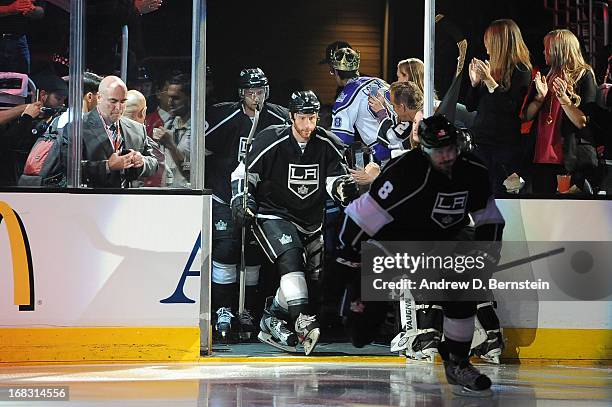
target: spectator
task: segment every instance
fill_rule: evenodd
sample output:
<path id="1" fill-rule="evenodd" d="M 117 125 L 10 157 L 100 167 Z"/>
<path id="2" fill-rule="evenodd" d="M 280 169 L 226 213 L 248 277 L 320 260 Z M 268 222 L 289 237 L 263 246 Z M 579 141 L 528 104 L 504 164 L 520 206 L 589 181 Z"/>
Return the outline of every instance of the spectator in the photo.
<path id="1" fill-rule="evenodd" d="M 44 15 L 44 1 L 34 0 L 0 0 L 0 71 L 13 72 L 18 72 L 28 74 L 30 73 L 30 54 L 27 37 L 28 27 L 33 19 L 41 19 Z"/>
<path id="2" fill-rule="evenodd" d="M 127 97 L 127 88 L 120 78 L 113 76 L 108 76 L 102 80 L 98 92 L 98 105 L 95 109 L 85 114 L 83 120 L 83 149 L 82 158 L 86 161 L 83 166 L 83 180 L 89 187 L 122 187 L 139 178 L 149 176 L 157 170 L 157 162 L 151 154 L 151 147 L 147 140 L 146 131 L 143 125 L 121 116 L 124 110 Z"/>
<path id="3" fill-rule="evenodd" d="M 341 48 L 335 52 L 332 58 L 332 73 L 338 86 L 343 86 L 343 90 L 335 101 L 332 111 L 332 132 L 344 142 L 349 145 L 356 141 L 360 141 L 371 149 L 377 161 L 382 162 L 390 159 L 390 151 L 385 144 L 380 144 L 377 136 L 378 122 L 369 110 L 368 101 L 368 95 L 375 93 L 381 88 L 384 93 L 388 88 L 388 84 L 379 78 L 360 76 L 359 72 L 360 62 L 360 56 L 358 52 L 349 48 Z"/>
<path id="4" fill-rule="evenodd" d="M 144 125 L 147 108 L 147 100 L 143 94 L 136 90 L 128 90 L 127 97 L 126 107 L 123 115 L 128 118 L 138 122 Z M 153 187 L 160 187 L 164 175 L 165 167 L 165 157 L 158 143 L 147 136 L 152 148 L 152 153 L 158 163 L 158 170 L 152 175 L 143 179 L 144 183 L 144 186 Z"/>
<path id="5" fill-rule="evenodd" d="M 385 105 L 385 101 L 380 94 L 376 97 L 370 96 L 368 103 L 371 109 L 375 112 L 380 125 L 378 129 L 378 137 L 387 140 L 389 148 L 393 150 L 397 149 L 401 150 L 405 149 L 409 150 L 418 144 L 419 140 L 416 131 L 419 122 L 423 116 L 423 92 L 415 82 L 402 82 L 398 81 L 391 84 L 391 105 L 395 114 L 395 120 L 390 117 Z"/>
<path id="6" fill-rule="evenodd" d="M 171 119 L 164 127 L 156 127 L 152 134 L 153 140 L 160 144 L 165 155 L 166 171 L 162 186 L 181 188 L 189 187 L 190 170 L 191 126 L 191 86 L 188 76 L 182 73 L 176 75 L 169 80 L 167 92 L 168 100 L 168 106 Z"/>
<path id="7" fill-rule="evenodd" d="M 146 114 L 147 105 L 145 96 L 141 92 L 137 90 L 129 90 L 127 93 L 127 99 L 125 109 L 123 113 L 123 116 L 140 123 L 144 125 Z"/>
<path id="8" fill-rule="evenodd" d="M 99 86 L 103 78 L 100 76 L 92 72 L 84 72 L 83 77 L 83 88 L 82 109 L 82 113 L 84 114 L 94 109 L 97 105 L 97 95 Z M 69 120 L 69 115 L 67 111 L 60 116 L 58 123 L 58 131 L 64 128 Z"/>
<path id="9" fill-rule="evenodd" d="M 490 60 L 484 61 L 473 58 L 469 66 L 469 74 L 471 85 L 467 100 L 468 111 L 477 111 L 472 128 L 475 141 L 474 153 L 482 160 L 489 170 L 492 189 L 496 193 L 505 193 L 503 182 L 510 174 L 518 173 L 521 163 L 521 139 L 519 114 L 531 80 L 531 65 L 528 50 L 522 38 L 520 30 L 514 21 L 507 19 L 493 21 L 485 32 L 484 41 Z"/>
<path id="10" fill-rule="evenodd" d="M 26 105 L 22 113 L 17 120 L 13 121 L 8 128 L 4 128 L 0 127 L 0 186 L 13 186 L 17 184 L 17 181 L 23 169 L 24 155 L 25 152 L 25 157 L 35 142 L 37 137 L 32 132 L 33 120 L 39 116 L 42 102 L 34 102 L 34 103 Z"/>
<path id="11" fill-rule="evenodd" d="M 148 101 L 153 103 L 147 103 L 148 109 L 154 108 L 148 112 L 145 121 L 148 136 L 152 138 L 153 129 L 157 127 L 165 127 L 172 119 L 172 118 L 169 112 L 168 99 L 167 93 L 169 84 L 169 78 L 167 79 L 163 79 L 158 85 L 157 90 L 154 95 L 155 99 Z"/>
<path id="12" fill-rule="evenodd" d="M 413 82 L 419 89 L 422 94 L 424 94 L 424 64 L 419 58 L 409 58 L 398 62 L 397 71 L 398 82 Z M 467 111 L 466 107 L 462 104 L 456 103 L 456 111 L 454 125 L 460 128 L 470 128 L 474 120 L 475 113 Z M 418 138 L 417 134 L 418 124 L 422 118 L 422 111 L 418 111 L 413 124 L 408 130 L 412 133 L 410 144 L 413 148 L 418 142 Z M 441 103 L 434 88 L 433 94 L 435 111 L 437 111 Z"/>
<path id="13" fill-rule="evenodd" d="M 139 22 L 140 16 L 157 10 L 161 6 L 162 0 L 97 0 L 87 2 L 86 19 L 86 37 L 88 41 L 86 60 L 87 66 L 98 72 L 108 74 L 120 70 L 120 48 L 119 44 L 123 26 L 130 25 L 130 43 L 132 43 L 131 51 L 138 47 L 140 32 Z"/>
<path id="14" fill-rule="evenodd" d="M 341 41 L 336 41 L 327 45 L 325 52 L 325 56 L 320 62 L 319 60 L 319 65 L 328 65 L 330 74 L 334 71 L 332 60 L 334 53 L 338 50 L 342 48 L 352 48 L 348 42 L 340 40 Z M 344 86 L 337 86 L 335 94 L 335 98 L 337 98 Z"/>
<path id="15" fill-rule="evenodd" d="M 532 193 L 554 193 L 557 184 L 556 175 L 571 173 L 573 184 L 583 191 L 591 189 L 597 160 L 594 145 L 594 137 L 588 123 L 587 116 L 583 110 L 585 106 L 595 102 L 597 88 L 593 71 L 583 58 L 578 40 L 574 34 L 567 29 L 550 31 L 544 38 L 544 52 L 549 71 L 544 75 L 538 72 L 534 80 L 535 87 L 524 115 L 525 120 L 537 119 L 532 127 L 536 133 L 535 147 L 532 174 Z"/>

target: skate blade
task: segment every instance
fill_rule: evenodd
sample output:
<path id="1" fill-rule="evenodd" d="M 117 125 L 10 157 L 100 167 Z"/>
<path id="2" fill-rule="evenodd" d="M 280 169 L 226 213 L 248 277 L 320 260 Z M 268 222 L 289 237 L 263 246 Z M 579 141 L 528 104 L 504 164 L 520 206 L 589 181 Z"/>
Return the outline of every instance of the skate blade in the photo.
<path id="1" fill-rule="evenodd" d="M 465 397 L 484 398 L 492 397 L 493 393 L 491 389 L 481 390 L 472 390 L 460 385 L 451 385 L 451 392 L 456 395 Z"/>
<path id="2" fill-rule="evenodd" d="M 496 349 L 489 352 L 485 355 L 481 355 L 481 359 L 488 363 L 495 364 L 499 365 L 500 363 L 501 350 L 500 349 Z"/>
<path id="3" fill-rule="evenodd" d="M 309 333 L 304 339 L 303 343 L 302 343 L 304 350 L 305 355 L 308 356 L 314 349 L 315 348 L 319 338 L 320 334 L 320 329 L 318 328 L 313 328 Z"/>
<path id="4" fill-rule="evenodd" d="M 425 355 L 420 354 L 420 355 L 406 353 L 406 357 L 410 360 L 415 362 L 427 364 L 434 364 L 435 362 L 436 353 Z"/>
<path id="5" fill-rule="evenodd" d="M 258 335 L 258 338 L 261 342 L 272 346 L 283 351 L 291 353 L 298 353 L 297 348 L 286 345 L 284 345 L 274 341 L 272 336 L 262 331 L 260 331 Z"/>

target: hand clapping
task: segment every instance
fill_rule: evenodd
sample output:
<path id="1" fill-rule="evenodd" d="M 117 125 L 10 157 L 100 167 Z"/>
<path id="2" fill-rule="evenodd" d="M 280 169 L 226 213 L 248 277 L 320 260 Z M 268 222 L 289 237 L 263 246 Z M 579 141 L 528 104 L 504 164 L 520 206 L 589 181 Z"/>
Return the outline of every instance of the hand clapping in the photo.
<path id="1" fill-rule="evenodd" d="M 563 79 L 557 76 L 553 81 L 552 88 L 559 102 L 562 106 L 567 105 L 571 103 L 571 99 L 569 97 L 567 93 L 567 82 Z"/>
<path id="2" fill-rule="evenodd" d="M 469 77 L 473 88 L 474 87 L 475 87 L 480 83 L 481 79 L 480 74 L 478 70 L 475 62 L 476 58 L 474 58 L 470 61 L 468 73 L 469 71 Z"/>
<path id="3" fill-rule="evenodd" d="M 538 97 L 542 100 L 545 98 L 548 92 L 548 86 L 546 78 L 546 76 L 542 76 L 540 72 L 538 71 L 535 76 L 534 81 L 534 82 Z"/>
<path id="4" fill-rule="evenodd" d="M 33 0 L 15 0 L 12 4 L 14 11 L 23 15 L 25 15 L 31 12 L 35 9 L 35 7 L 32 1 Z"/>

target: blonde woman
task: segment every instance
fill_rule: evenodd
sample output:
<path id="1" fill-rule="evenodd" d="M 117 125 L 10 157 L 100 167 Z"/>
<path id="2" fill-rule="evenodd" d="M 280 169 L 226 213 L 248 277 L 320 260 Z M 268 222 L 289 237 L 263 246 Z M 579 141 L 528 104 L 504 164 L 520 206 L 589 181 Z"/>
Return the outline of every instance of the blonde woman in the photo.
<path id="1" fill-rule="evenodd" d="M 523 40 L 520 30 L 514 21 L 508 18 L 491 22 L 484 35 L 484 43 L 490 60 L 472 59 L 469 66 L 469 75 L 471 86 L 467 99 L 468 110 L 477 112 L 472 127 L 475 145 L 474 153 L 481 159 L 488 168 L 493 192 L 504 193 L 503 181 L 514 172 L 518 172 L 521 165 L 521 139 L 519 114 L 531 80 L 531 66 L 529 52 Z"/>
<path id="2" fill-rule="evenodd" d="M 592 68 L 586 63 L 581 53 L 579 41 L 573 33 L 564 29 L 550 31 L 544 38 L 544 51 L 546 63 L 550 70 L 544 75 L 539 72 L 535 75 L 533 96 L 528 105 L 523 118 L 526 120 L 537 119 L 531 129 L 535 129 L 536 137 L 532 175 L 532 191 L 538 193 L 554 193 L 557 185 L 556 175 L 568 173 L 572 174 L 572 182 L 583 190 L 591 187 L 583 181 L 592 176 L 597 162 L 595 149 L 593 145 L 593 135 L 587 124 L 587 117 L 582 108 L 595 101 L 597 88 Z"/>
<path id="3" fill-rule="evenodd" d="M 398 78 L 398 82 L 413 82 L 419 89 L 422 95 L 424 92 L 424 62 L 417 58 L 409 58 L 400 61 L 397 66 L 397 70 L 396 74 Z M 456 104 L 455 125 L 462 128 L 471 127 L 475 114 L 467 111 L 466 107 L 462 104 Z M 422 111 L 419 111 L 415 118 L 411 129 L 410 148 L 414 148 L 419 142 L 417 133 L 418 125 L 423 116 Z M 434 108 L 436 111 L 441 103 L 434 88 Z"/>
<path id="4" fill-rule="evenodd" d="M 400 61 L 397 66 L 397 70 L 396 74 L 399 82 L 413 82 L 418 86 L 422 93 L 424 93 L 424 62 L 417 58 L 409 58 Z M 436 102 L 439 101 L 434 89 L 434 98 Z"/>

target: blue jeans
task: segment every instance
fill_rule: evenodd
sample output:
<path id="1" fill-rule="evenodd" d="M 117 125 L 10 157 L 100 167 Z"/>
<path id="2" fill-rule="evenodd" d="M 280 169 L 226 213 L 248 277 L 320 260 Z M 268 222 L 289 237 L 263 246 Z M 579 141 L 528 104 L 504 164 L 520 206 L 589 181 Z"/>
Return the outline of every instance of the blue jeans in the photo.
<path id="1" fill-rule="evenodd" d="M 26 36 L 25 34 L 4 37 L 0 37 L 0 72 L 15 72 L 29 74 L 30 72 L 30 54 Z"/>

